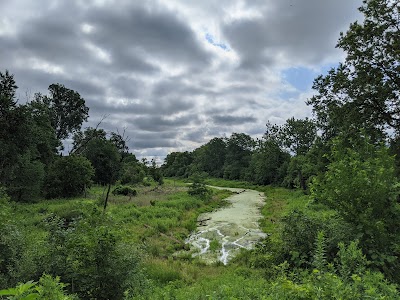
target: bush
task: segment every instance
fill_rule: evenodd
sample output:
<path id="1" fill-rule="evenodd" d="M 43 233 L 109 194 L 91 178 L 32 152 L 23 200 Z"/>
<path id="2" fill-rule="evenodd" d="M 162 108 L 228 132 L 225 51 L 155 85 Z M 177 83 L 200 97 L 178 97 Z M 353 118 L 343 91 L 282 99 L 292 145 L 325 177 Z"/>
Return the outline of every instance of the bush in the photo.
<path id="1" fill-rule="evenodd" d="M 291 264 L 297 267 L 307 267 L 313 262 L 313 253 L 318 232 L 323 231 L 326 241 L 326 256 L 328 262 L 332 262 L 338 251 L 338 244 L 341 240 L 345 242 L 351 240 L 354 232 L 351 226 L 335 215 L 326 216 L 320 215 L 313 215 L 307 211 L 306 212 L 295 210 L 283 218 L 281 231 L 282 245 L 281 251 L 284 260 L 288 260 Z"/>
<path id="2" fill-rule="evenodd" d="M 206 186 L 202 180 L 198 177 L 196 177 L 193 179 L 194 181 L 189 187 L 188 193 L 189 195 L 198 197 L 202 199 L 203 200 L 209 200 L 211 199 L 212 191 L 206 187 Z"/>
<path id="3" fill-rule="evenodd" d="M 115 188 L 112 192 L 113 195 L 118 195 L 131 196 L 135 196 L 137 195 L 137 191 L 134 189 L 128 186 L 118 185 L 120 186 L 116 186 Z"/>
<path id="4" fill-rule="evenodd" d="M 367 137 L 361 137 L 349 141 L 343 138 L 334 139 L 327 172 L 319 177 L 315 178 L 311 187 L 313 197 L 318 201 L 337 211 L 339 215 L 356 229 L 360 241 L 360 245 L 369 260 L 374 265 L 387 275 L 400 282 L 400 275 L 397 269 L 400 267 L 398 246 L 400 242 L 398 231 L 398 225 L 400 221 L 400 212 L 397 200 L 399 193 L 399 187 L 394 170 L 394 158 L 390 156 L 385 145 L 374 145 Z"/>
<path id="5" fill-rule="evenodd" d="M 0 296 L 8 296 L 7 299 L 24 300 L 38 299 L 45 300 L 72 300 L 77 298 L 72 296 L 66 295 L 64 290 L 65 286 L 64 284 L 60 282 L 60 278 L 58 277 L 54 278 L 48 275 L 44 275 L 39 279 L 39 284 L 31 281 L 21 284 L 23 283 L 18 284 L 15 288 L 10 288 L 6 290 L 0 290 Z"/>
<path id="6" fill-rule="evenodd" d="M 56 160 L 50 167 L 47 175 L 45 187 L 45 194 L 46 198 L 54 198 L 58 197 L 67 198 L 81 195 L 91 184 L 91 179 L 94 174 L 94 170 L 90 162 L 85 157 L 74 155 L 62 157 Z"/>
<path id="7" fill-rule="evenodd" d="M 59 275 L 63 282 L 67 283 L 71 293 L 77 293 L 81 299 L 123 299 L 123 295 L 126 290 L 134 290 L 145 280 L 139 269 L 139 256 L 133 247 L 120 243 L 114 232 L 110 230 L 111 220 L 94 208 L 92 215 L 87 218 L 77 221 L 66 228 L 62 225 L 64 221 L 56 217 L 48 221 L 49 236 L 48 234 L 49 251 L 47 255 L 48 272 L 53 275 Z"/>

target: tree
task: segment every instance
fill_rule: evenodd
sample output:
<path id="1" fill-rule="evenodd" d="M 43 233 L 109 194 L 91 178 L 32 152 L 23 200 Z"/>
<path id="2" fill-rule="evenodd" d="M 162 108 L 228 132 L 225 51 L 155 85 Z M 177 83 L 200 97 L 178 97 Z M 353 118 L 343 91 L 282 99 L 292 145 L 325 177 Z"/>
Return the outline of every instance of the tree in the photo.
<path id="1" fill-rule="evenodd" d="M 43 103 L 48 107 L 52 126 L 55 131 L 57 139 L 62 140 L 66 139 L 72 134 L 80 130 L 81 126 L 84 121 L 87 121 L 89 108 L 85 105 L 85 101 L 78 92 L 67 88 L 64 85 L 56 83 L 49 86 L 49 96 L 44 96 L 40 94 L 35 94 L 35 101 Z"/>
<path id="2" fill-rule="evenodd" d="M 4 74 L 0 73 L 0 98 L 1 102 L 0 115 L 0 182 L 6 187 L 9 194 L 13 200 L 20 201 L 29 201 L 37 197 L 41 191 L 44 175 L 45 166 L 50 163 L 56 153 L 57 142 L 52 129 L 48 115 L 41 105 L 35 106 L 30 103 L 23 105 L 18 105 L 15 96 L 17 87 L 12 75 L 7 72 Z"/>
<path id="3" fill-rule="evenodd" d="M 65 220 L 55 216 L 47 219 L 49 251 L 45 255 L 45 263 L 49 264 L 47 273 L 61 277 L 62 281 L 68 284 L 67 289 L 72 293 L 76 293 L 82 299 L 124 299 L 124 292 L 128 289 L 136 290 L 143 279 L 139 267 L 139 258 L 132 246 L 121 243 L 116 232 L 112 230 L 115 226 L 111 218 L 103 214 L 93 206 L 92 213 L 87 217 L 70 223 L 68 228 L 65 228 Z"/>
<path id="4" fill-rule="evenodd" d="M 91 180 L 94 174 L 94 170 L 89 160 L 82 156 L 72 155 L 58 158 L 50 167 L 47 173 L 45 191 L 46 198 L 53 198 L 60 197 L 67 198 L 82 195 L 86 188 L 90 187 L 92 181 Z"/>
<path id="5" fill-rule="evenodd" d="M 120 163 L 121 159 L 117 149 L 114 144 L 107 140 L 97 139 L 93 139 L 88 143 L 86 153 L 85 151 L 85 156 L 91 163 L 95 170 L 94 181 L 100 184 L 113 184 L 117 179 L 118 172 L 120 167 Z"/>
<path id="6" fill-rule="evenodd" d="M 193 154 L 189 152 L 185 151 L 186 152 L 173 152 L 167 155 L 162 166 L 162 172 L 164 176 L 181 177 L 188 177 L 190 174 L 190 167 L 193 161 Z"/>
<path id="7" fill-rule="evenodd" d="M 290 151 L 296 155 L 305 155 L 309 151 L 313 144 L 316 138 L 317 134 L 317 129 L 315 123 L 311 120 L 307 118 L 303 119 L 296 119 L 294 117 L 287 119 L 285 124 L 281 127 L 279 135 L 280 140 L 284 147 L 288 148 Z"/>
<path id="8" fill-rule="evenodd" d="M 15 99 L 15 93 L 17 88 L 18 88 L 14 79 L 13 75 L 8 72 L 6 69 L 5 73 L 0 72 L 0 117 L 2 117 L 5 113 L 11 109 L 16 107 L 17 102 Z"/>
<path id="9" fill-rule="evenodd" d="M 79 131 L 75 133 L 74 133 L 73 137 L 72 148 L 69 154 L 84 154 L 90 141 L 94 139 L 106 140 L 107 133 L 102 129 L 101 129 L 89 127 L 83 131 Z"/>
<path id="10" fill-rule="evenodd" d="M 276 184 L 281 184 L 286 174 L 286 169 L 290 159 L 290 155 L 286 152 L 281 149 L 278 144 L 271 140 L 264 140 L 259 142 L 259 146 L 252 155 L 251 159 L 250 166 L 247 172 L 248 174 L 246 179 L 261 185 Z"/>
<path id="11" fill-rule="evenodd" d="M 255 142 L 249 135 L 242 133 L 233 133 L 226 143 L 226 154 L 224 166 L 224 178 L 234 180 L 243 178 L 245 175 L 245 171 L 249 165 L 251 158 L 252 152 L 255 146 Z"/>
<path id="12" fill-rule="evenodd" d="M 134 154 L 130 153 L 125 157 L 123 158 L 120 171 L 119 178 L 120 179 L 122 184 L 134 184 L 141 183 L 145 177 L 146 173 L 143 164 L 139 163 Z"/>
<path id="13" fill-rule="evenodd" d="M 111 141 L 107 140 L 99 139 L 92 139 L 87 145 L 85 153 L 86 158 L 90 161 L 95 171 L 94 182 L 101 184 L 107 184 L 108 186 L 106 197 L 104 201 L 104 209 L 106 209 L 108 201 L 111 185 L 115 183 L 118 177 L 120 171 L 121 163 L 121 157 L 119 152 L 115 145 Z"/>
<path id="14" fill-rule="evenodd" d="M 119 133 L 111 132 L 109 140 L 115 145 L 119 152 L 122 158 L 122 159 L 127 156 L 128 156 L 129 152 L 128 151 L 129 149 L 127 145 L 127 141 L 129 141 L 129 137 L 125 136 L 125 129 L 121 136 Z"/>
<path id="15" fill-rule="evenodd" d="M 9 170 L 10 172 L 7 183 L 7 191 L 13 200 L 20 202 L 31 202 L 35 200 L 40 194 L 44 180 L 45 173 L 44 170 L 44 165 L 39 160 L 32 159 L 32 155 L 29 151 L 25 153 L 20 155 L 19 155 L 17 159 L 17 163 L 13 165 L 11 169 Z"/>
<path id="16" fill-rule="evenodd" d="M 372 144 L 370 139 L 364 135 L 350 141 L 345 138 L 339 137 L 333 140 L 332 152 L 329 158 L 330 162 L 327 172 L 314 180 L 311 188 L 313 197 L 318 201 L 337 211 L 344 220 L 353 225 L 359 233 L 360 244 L 365 252 L 375 265 L 381 268 L 389 275 L 397 274 L 396 267 L 399 263 L 397 258 L 399 238 L 397 231 L 397 225 L 400 220 L 400 213 L 397 201 L 399 191 L 396 177 L 394 171 L 394 158 L 390 156 L 386 146 Z"/>
<path id="17" fill-rule="evenodd" d="M 311 98 L 307 103 L 313 106 L 313 110 L 324 133 L 325 138 L 329 139 L 341 132 L 350 134 L 358 132 L 358 128 L 364 128 L 369 135 L 378 140 L 382 138 L 387 127 L 399 132 L 400 130 L 400 4 L 399 0 L 363 0 L 363 6 L 359 9 L 364 15 L 364 20 L 362 24 L 355 22 L 351 25 L 346 34 L 341 33 L 337 46 L 345 51 L 347 55 L 345 61 L 336 68 L 331 69 L 327 75 L 316 78 L 313 87 L 318 93 Z"/>
<path id="18" fill-rule="evenodd" d="M 212 139 L 206 144 L 197 149 L 193 152 L 194 156 L 194 161 L 193 163 L 197 169 L 197 171 L 207 172 L 210 176 L 215 177 L 223 177 L 223 168 L 225 160 L 226 152 L 226 143 L 224 139 L 216 137 Z"/>

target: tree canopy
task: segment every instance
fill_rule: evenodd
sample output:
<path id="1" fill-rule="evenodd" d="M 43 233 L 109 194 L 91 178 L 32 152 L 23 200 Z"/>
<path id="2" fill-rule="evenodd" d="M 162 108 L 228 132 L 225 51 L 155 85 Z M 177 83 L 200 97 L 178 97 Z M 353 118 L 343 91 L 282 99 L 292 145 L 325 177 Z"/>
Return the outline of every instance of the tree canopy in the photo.
<path id="1" fill-rule="evenodd" d="M 400 11 L 400 2 L 391 0 L 369 0 L 364 2 L 360 10 L 364 15 L 363 23 L 353 22 L 346 33 L 341 33 L 337 46 L 346 52 L 346 60 L 336 68 L 332 68 L 327 75 L 321 75 L 315 79 L 313 87 L 317 92 L 308 102 L 312 107 L 320 126 L 328 139 L 342 131 L 352 132 L 362 127 L 370 134 L 382 133 L 389 127 L 396 132 L 400 132 L 400 21 L 399 17 Z"/>

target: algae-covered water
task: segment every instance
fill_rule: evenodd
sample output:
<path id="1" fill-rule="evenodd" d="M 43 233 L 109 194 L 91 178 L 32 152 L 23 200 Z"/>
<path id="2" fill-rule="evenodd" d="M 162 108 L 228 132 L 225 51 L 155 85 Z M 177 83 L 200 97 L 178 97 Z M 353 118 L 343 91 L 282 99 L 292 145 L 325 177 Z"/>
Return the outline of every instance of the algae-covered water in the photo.
<path id="1" fill-rule="evenodd" d="M 261 230 L 258 225 L 258 221 L 261 217 L 260 209 L 264 203 L 264 196 L 258 192 L 253 190 L 232 188 L 219 188 L 232 191 L 236 193 L 227 199 L 232 205 L 210 213 L 201 214 L 198 219 L 199 225 L 196 231 L 192 233 L 186 241 L 194 252 L 193 256 L 198 256 L 209 264 L 220 260 L 224 265 L 242 248 L 250 249 L 256 244 L 258 240 L 266 236 Z"/>

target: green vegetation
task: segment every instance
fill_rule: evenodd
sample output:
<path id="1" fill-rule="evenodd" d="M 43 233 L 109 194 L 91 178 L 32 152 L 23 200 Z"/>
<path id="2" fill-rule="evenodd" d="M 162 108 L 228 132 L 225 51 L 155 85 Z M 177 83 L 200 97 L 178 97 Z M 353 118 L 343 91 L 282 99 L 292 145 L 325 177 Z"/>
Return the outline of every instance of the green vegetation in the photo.
<path id="1" fill-rule="evenodd" d="M 364 23 L 352 23 L 348 32 L 341 35 L 338 46 L 347 53 L 345 62 L 314 81 L 315 94 L 308 102 L 313 108 L 315 119 L 289 119 L 281 127 L 267 122 L 265 135 L 257 141 L 245 133 L 234 133 L 228 138 L 215 138 L 191 152 L 172 152 L 167 157 L 160 168 L 155 161 L 139 160 L 128 149 L 126 136 L 96 128 L 80 128 L 88 116 L 89 109 L 78 93 L 60 84 L 50 84 L 49 95 L 36 94 L 33 101 L 21 105 L 16 98 L 17 83 L 8 71 L 0 72 L 0 299 L 354 299 L 399 299 L 400 269 L 400 237 L 397 229 L 400 221 L 399 186 L 400 158 L 399 64 L 399 2 L 386 0 L 367 0 L 360 9 L 365 17 Z M 184 241 L 197 227 L 199 214 L 224 207 L 231 191 L 211 189 L 208 185 L 253 189 L 265 194 L 266 201 L 259 224 L 267 236 L 251 250 L 243 250 L 226 266 L 221 263 L 207 265 L 193 255 Z M 73 138 L 72 148 L 68 156 L 60 156 L 63 140 Z M 219 251 L 221 244 L 215 238 L 209 245 L 210 251 Z"/>

